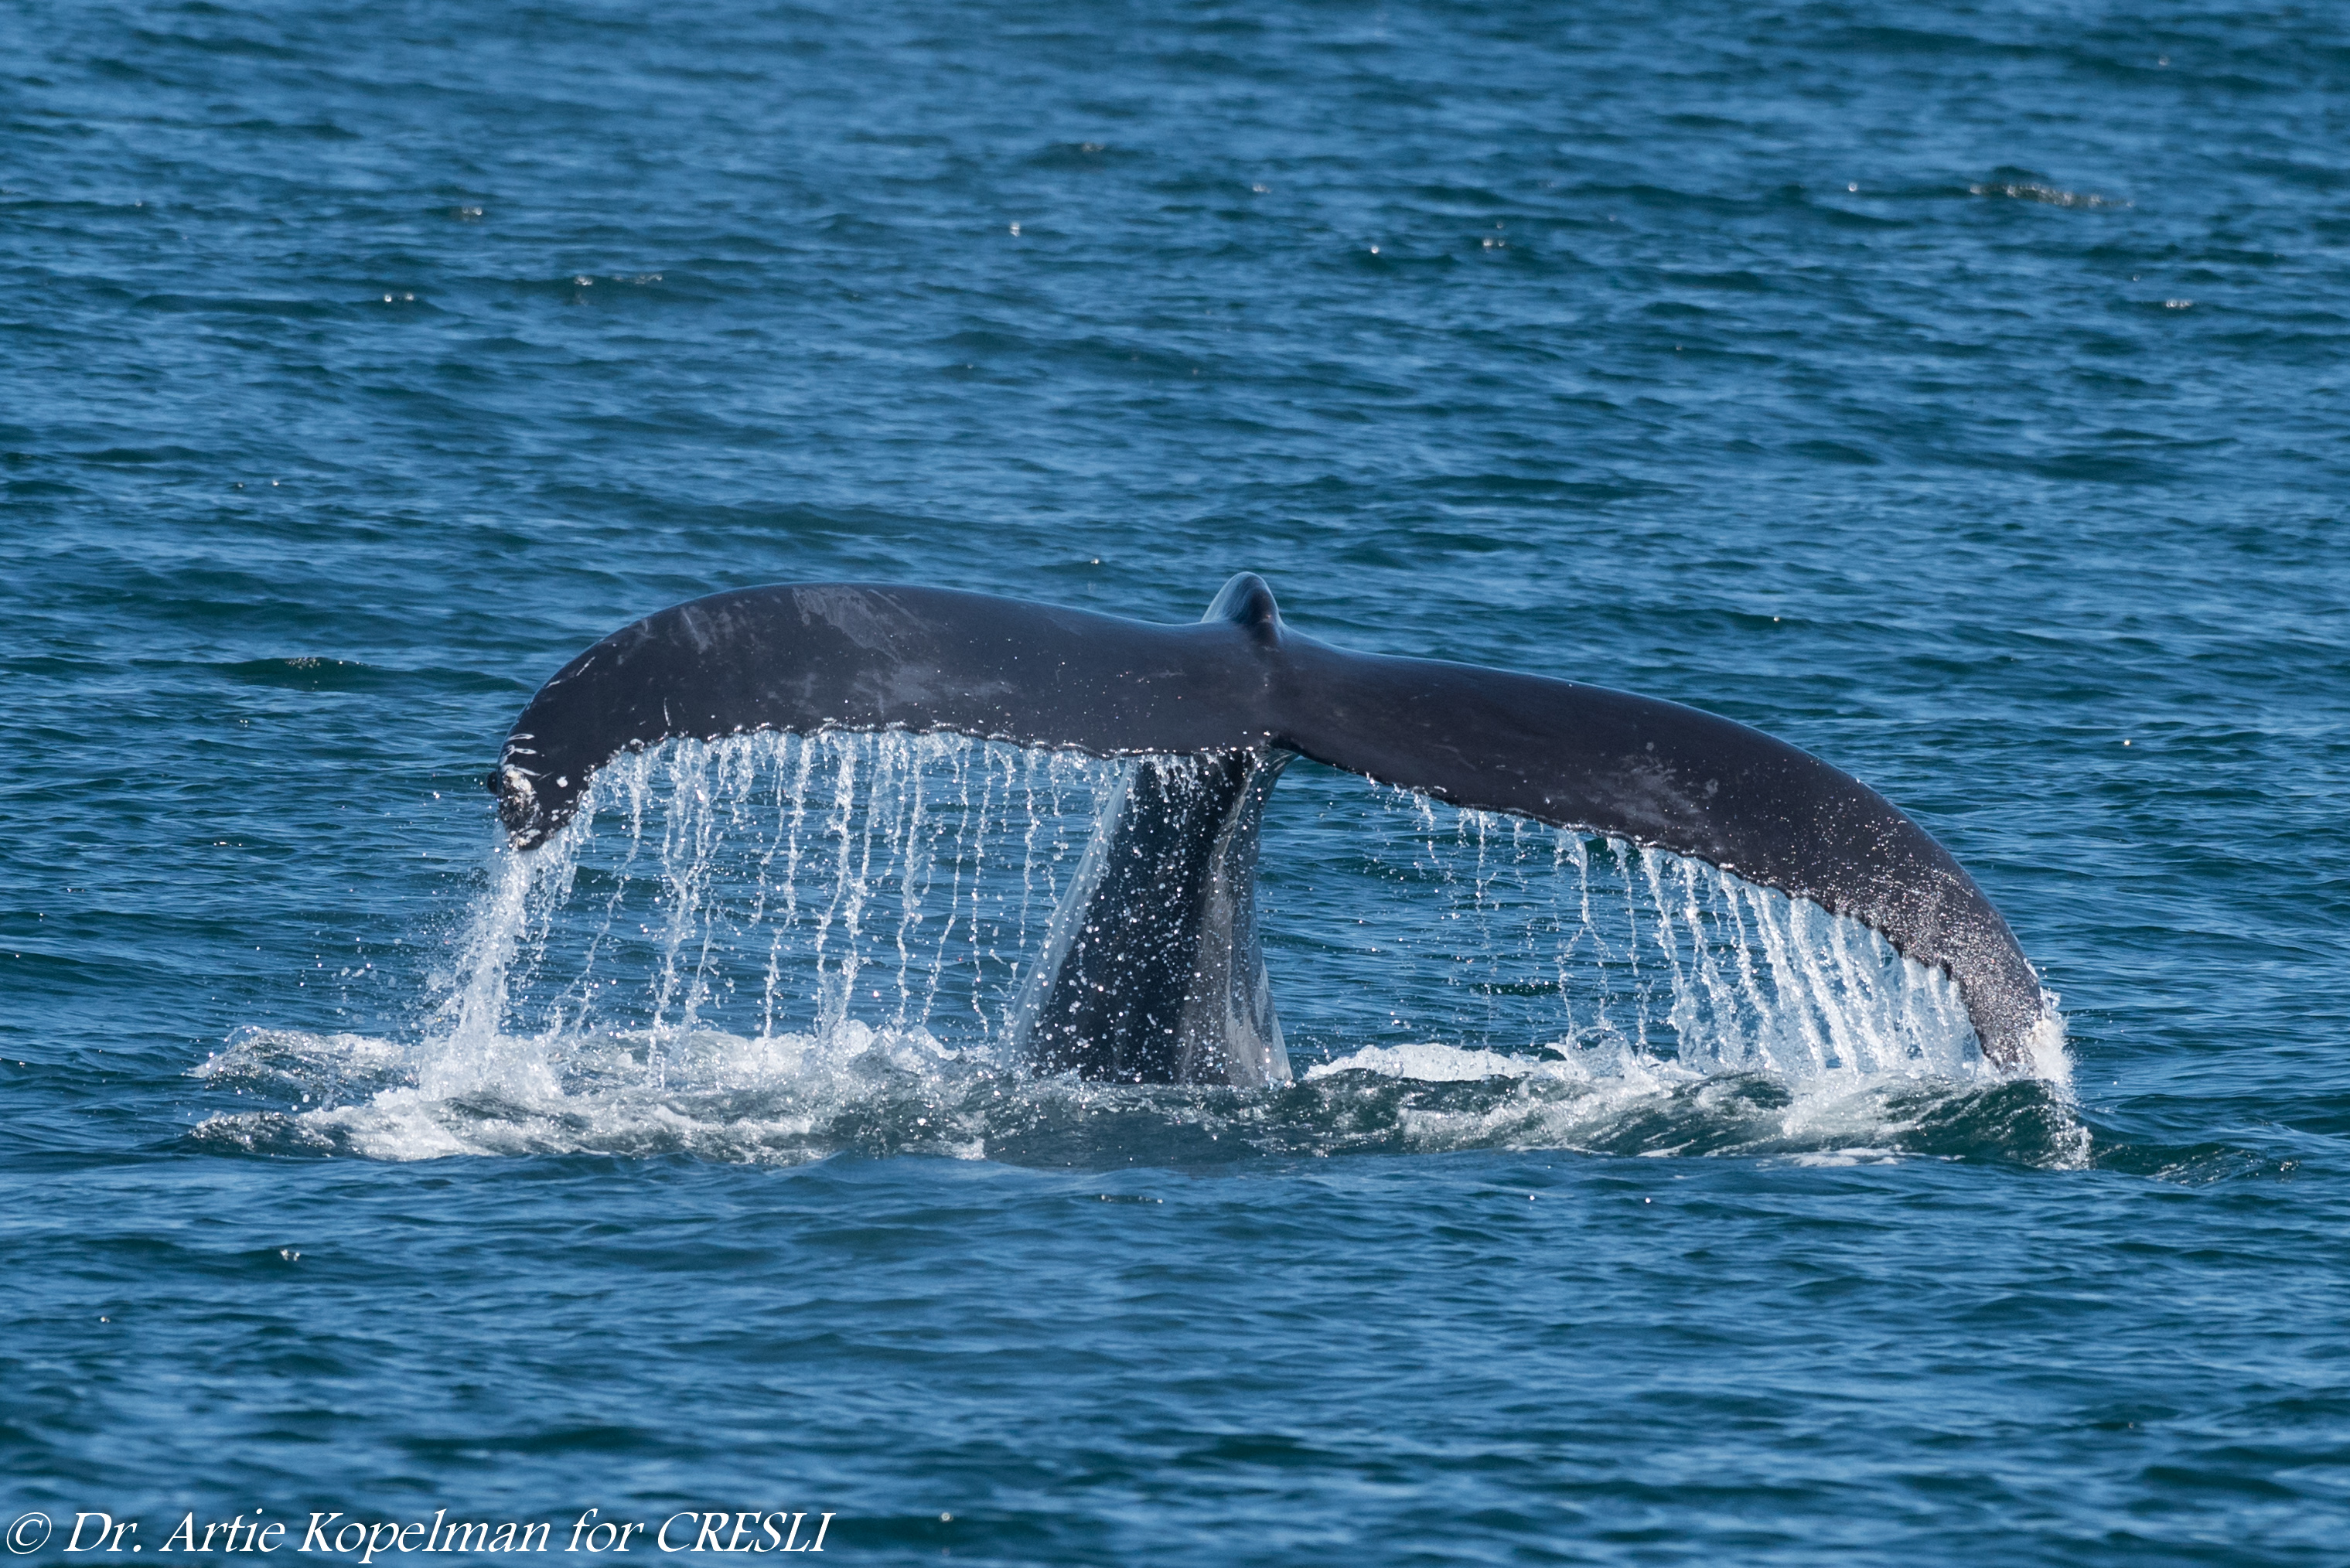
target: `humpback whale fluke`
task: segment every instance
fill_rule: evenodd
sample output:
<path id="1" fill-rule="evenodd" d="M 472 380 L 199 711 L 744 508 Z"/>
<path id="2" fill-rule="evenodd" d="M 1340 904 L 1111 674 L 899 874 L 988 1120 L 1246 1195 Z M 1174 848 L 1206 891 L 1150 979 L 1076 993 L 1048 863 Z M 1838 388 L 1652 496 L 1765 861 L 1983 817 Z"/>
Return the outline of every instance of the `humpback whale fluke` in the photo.
<path id="1" fill-rule="evenodd" d="M 1440 661 L 1347 652 L 1288 630 L 1263 578 L 1242 573 L 1223 587 L 1200 624 L 1161 625 L 955 590 L 871 584 L 783 585 L 716 594 L 655 613 L 598 641 L 548 680 L 516 722 L 488 782 L 515 845 L 533 846 L 568 820 L 591 773 L 618 753 L 675 737 L 711 739 L 759 730 L 949 732 L 1018 744 L 1143 759 L 1097 831 L 1019 1009 L 1021 1034 L 1042 1066 L 1121 1080 L 1263 1084 L 1289 1075 L 1257 940 L 1253 899 L 1259 822 L 1266 795 L 1286 762 L 1298 755 L 1458 805 L 1596 831 L 1690 857 L 1862 921 L 1909 959 L 1946 971 L 1958 983 L 1987 1060 L 2011 1075 L 2031 1071 L 2029 1036 L 2043 1017 L 2039 981 L 2002 918 L 1943 847 L 1880 794 L 1818 758 L 1753 729 L 1695 709 L 1577 682 Z"/>

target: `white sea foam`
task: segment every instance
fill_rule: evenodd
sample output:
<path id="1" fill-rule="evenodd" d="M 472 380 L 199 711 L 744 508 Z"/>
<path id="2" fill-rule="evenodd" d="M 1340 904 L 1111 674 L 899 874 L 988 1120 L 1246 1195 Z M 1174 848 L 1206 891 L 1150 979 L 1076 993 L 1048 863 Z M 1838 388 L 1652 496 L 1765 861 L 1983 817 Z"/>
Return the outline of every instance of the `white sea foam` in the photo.
<path id="1" fill-rule="evenodd" d="M 1542 1070 L 1543 1064 L 1537 1060 L 1485 1050 L 1469 1050 L 1432 1042 L 1398 1046 L 1368 1046 L 1342 1058 L 1315 1064 L 1303 1075 L 1307 1081 L 1329 1078 L 1347 1072 L 1368 1072 L 1393 1078 L 1432 1083 L 1481 1081 L 1492 1078 L 1521 1078 Z"/>

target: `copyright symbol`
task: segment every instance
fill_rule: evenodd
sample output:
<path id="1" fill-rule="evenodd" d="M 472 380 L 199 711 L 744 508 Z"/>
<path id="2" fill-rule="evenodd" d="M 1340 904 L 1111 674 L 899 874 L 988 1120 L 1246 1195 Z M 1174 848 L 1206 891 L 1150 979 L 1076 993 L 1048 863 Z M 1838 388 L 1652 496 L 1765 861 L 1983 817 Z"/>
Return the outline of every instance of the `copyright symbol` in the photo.
<path id="1" fill-rule="evenodd" d="M 36 1552 L 47 1542 L 51 1532 L 51 1521 L 46 1514 L 34 1511 L 23 1514 L 14 1521 L 5 1535 L 5 1544 L 10 1552 L 21 1555 Z"/>

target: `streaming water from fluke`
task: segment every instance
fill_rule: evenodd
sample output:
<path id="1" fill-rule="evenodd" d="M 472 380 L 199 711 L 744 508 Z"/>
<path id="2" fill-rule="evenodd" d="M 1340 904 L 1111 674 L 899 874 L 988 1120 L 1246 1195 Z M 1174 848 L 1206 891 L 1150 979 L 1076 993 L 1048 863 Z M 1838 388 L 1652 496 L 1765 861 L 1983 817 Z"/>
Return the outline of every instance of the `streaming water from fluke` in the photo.
<path id="1" fill-rule="evenodd" d="M 1266 952 L 1299 1079 L 1271 1090 L 1097 1085 L 1035 1076 L 1010 1048 L 1016 1008 L 1105 806 L 1138 769 L 1194 766 L 1185 758 L 1106 759 L 937 735 L 823 733 L 665 743 L 603 768 L 569 826 L 536 851 L 500 850 L 427 1026 L 406 1048 L 358 1036 L 244 1031 L 197 1072 L 286 1098 L 286 1109 L 212 1117 L 197 1137 L 260 1150 L 410 1158 L 452 1154 L 687 1152 L 714 1158 L 802 1160 L 848 1150 L 1094 1164 L 1218 1164 L 1272 1157 L 1499 1147 L 1863 1159 L 1933 1152 L 2077 1164 L 2088 1144 L 2063 1087 L 2061 1038 L 2042 1046 L 2050 1082 L 2002 1083 L 1985 1068 L 1955 985 L 1855 923 L 1693 861 L 1520 819 L 1456 810 L 1327 771 L 1294 767 L 1265 818 L 1263 910 Z"/>

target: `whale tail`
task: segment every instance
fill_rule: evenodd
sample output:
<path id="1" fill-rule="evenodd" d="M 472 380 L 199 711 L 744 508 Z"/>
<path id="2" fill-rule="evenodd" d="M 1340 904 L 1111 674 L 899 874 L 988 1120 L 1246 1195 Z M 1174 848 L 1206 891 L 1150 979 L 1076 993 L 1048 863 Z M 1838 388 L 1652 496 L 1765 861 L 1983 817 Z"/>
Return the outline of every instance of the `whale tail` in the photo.
<path id="1" fill-rule="evenodd" d="M 550 680 L 520 715 L 487 782 L 515 844 L 525 849 L 562 827 L 594 771 L 618 753 L 675 737 L 707 739 L 768 729 L 940 732 L 1139 761 L 1097 831 L 1019 1007 L 1017 1030 L 1040 1068 L 1113 1080 L 1266 1084 L 1289 1071 L 1257 940 L 1254 895 L 1259 822 L 1284 764 L 1298 755 L 1452 804 L 1595 831 L 1702 861 L 1871 926 L 1898 951 L 1956 980 L 1987 1060 L 2010 1075 L 2033 1070 L 2031 1037 L 2045 1013 L 2037 977 L 2002 918 L 1941 845 L 1879 794 L 1822 760 L 1749 727 L 1690 708 L 1589 685 L 1467 665 L 1347 652 L 1288 630 L 1263 579 L 1243 573 L 1226 584 L 1200 624 L 1166 626 L 951 590 L 860 584 L 785 585 L 716 595 L 650 615 L 590 647 Z"/>

